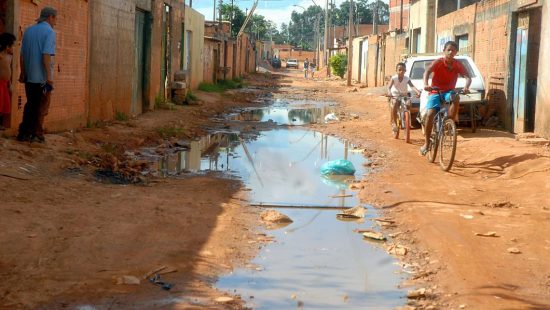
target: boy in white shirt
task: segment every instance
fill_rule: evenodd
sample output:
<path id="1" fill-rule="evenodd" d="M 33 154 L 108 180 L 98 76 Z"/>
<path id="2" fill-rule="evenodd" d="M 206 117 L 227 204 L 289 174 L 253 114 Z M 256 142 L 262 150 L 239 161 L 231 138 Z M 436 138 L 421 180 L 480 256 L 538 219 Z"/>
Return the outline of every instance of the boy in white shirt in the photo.
<path id="1" fill-rule="evenodd" d="M 397 132 L 396 122 L 398 106 L 399 106 L 399 96 L 408 96 L 408 85 L 413 90 L 414 90 L 418 98 L 420 96 L 420 92 L 413 84 L 410 80 L 409 77 L 405 76 L 406 69 L 406 65 L 401 62 L 396 65 L 397 74 L 392 77 L 388 85 L 388 96 L 392 97 L 391 102 L 391 117 L 392 131 Z M 409 100 L 406 104 L 410 104 Z"/>

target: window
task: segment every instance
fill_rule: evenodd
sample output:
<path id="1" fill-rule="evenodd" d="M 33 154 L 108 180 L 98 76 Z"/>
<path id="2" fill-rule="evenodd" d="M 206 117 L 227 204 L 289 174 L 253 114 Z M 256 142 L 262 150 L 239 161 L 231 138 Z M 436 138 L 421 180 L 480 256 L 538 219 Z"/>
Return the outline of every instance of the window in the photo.
<path id="1" fill-rule="evenodd" d="M 422 52 L 421 43 L 421 28 L 418 28 L 413 30 L 413 41 L 412 52 L 415 53 L 420 53 Z"/>
<path id="2" fill-rule="evenodd" d="M 464 34 L 466 35 L 461 35 L 456 37 L 455 41 L 458 42 L 459 50 L 459 52 L 468 52 L 469 50 L 468 38 L 468 34 Z"/>

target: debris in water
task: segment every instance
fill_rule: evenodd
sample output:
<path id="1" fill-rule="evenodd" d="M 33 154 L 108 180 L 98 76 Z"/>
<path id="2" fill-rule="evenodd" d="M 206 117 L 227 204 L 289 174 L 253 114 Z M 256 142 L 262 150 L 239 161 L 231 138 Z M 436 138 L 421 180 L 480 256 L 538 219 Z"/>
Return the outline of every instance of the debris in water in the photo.
<path id="1" fill-rule="evenodd" d="M 407 254 L 408 252 L 408 248 L 404 246 L 401 245 L 391 244 L 386 249 L 387 252 L 392 255 L 396 255 L 403 256 Z"/>
<path id="2" fill-rule="evenodd" d="M 327 114 L 324 118 L 325 122 L 338 121 L 339 121 L 338 117 L 333 113 L 331 113 Z"/>
<path id="3" fill-rule="evenodd" d="M 492 232 L 482 233 L 475 233 L 476 236 L 489 237 L 501 237 L 499 236 L 498 236 L 496 232 L 494 232 L 490 231 Z"/>
<path id="4" fill-rule="evenodd" d="M 425 298 L 427 290 L 425 288 L 421 288 L 416 290 L 410 291 L 407 294 L 407 298 L 412 299 L 416 299 Z"/>
<path id="5" fill-rule="evenodd" d="M 373 231 L 365 231 L 361 233 L 365 239 L 371 239 L 379 241 L 385 241 L 386 239 L 386 238 L 383 234 Z"/>
<path id="6" fill-rule="evenodd" d="M 322 175 L 353 175 L 356 170 L 352 162 L 348 160 L 341 159 L 339 160 L 335 160 L 327 162 L 322 165 L 320 169 Z"/>
<path id="7" fill-rule="evenodd" d="M 340 195 L 336 195 L 328 196 L 331 198 L 340 198 L 353 197 L 353 195 L 349 194 L 338 194 Z"/>
<path id="8" fill-rule="evenodd" d="M 293 221 L 286 215 L 279 212 L 275 210 L 267 210 L 261 213 L 261 219 L 264 221 L 274 223 L 292 223 Z"/>
<path id="9" fill-rule="evenodd" d="M 362 206 L 357 206 L 355 207 L 346 209 L 336 215 L 338 219 L 339 218 L 351 218 L 355 219 L 364 218 L 365 216 L 365 208 Z"/>

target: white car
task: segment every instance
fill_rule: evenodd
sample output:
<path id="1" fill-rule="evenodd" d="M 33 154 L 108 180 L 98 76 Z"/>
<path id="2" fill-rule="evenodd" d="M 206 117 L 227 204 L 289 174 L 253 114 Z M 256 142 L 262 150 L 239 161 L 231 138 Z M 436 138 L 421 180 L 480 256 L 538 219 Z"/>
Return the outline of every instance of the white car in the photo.
<path id="1" fill-rule="evenodd" d="M 413 119 L 415 119 L 415 114 L 424 108 L 427 102 L 428 92 L 423 91 L 424 85 L 423 80 L 423 76 L 426 69 L 433 61 L 444 56 L 441 54 L 439 55 L 414 55 L 407 58 L 405 62 L 406 66 L 406 75 L 408 76 L 415 87 L 422 91 L 420 99 L 413 95 L 410 102 L 412 102 L 411 111 L 413 114 Z M 479 70 L 472 59 L 468 56 L 458 55 L 454 58 L 462 63 L 472 79 L 470 87 L 472 94 L 466 95 L 461 95 L 460 101 L 464 103 L 471 101 L 481 101 L 485 95 L 485 87 L 484 80 Z M 457 81 L 456 88 L 463 88 L 466 82 L 465 78 L 459 77 Z M 431 84 L 431 76 L 429 81 Z"/>
<path id="2" fill-rule="evenodd" d="M 294 68 L 298 69 L 298 60 L 296 59 L 287 59 L 286 64 L 286 68 Z"/>

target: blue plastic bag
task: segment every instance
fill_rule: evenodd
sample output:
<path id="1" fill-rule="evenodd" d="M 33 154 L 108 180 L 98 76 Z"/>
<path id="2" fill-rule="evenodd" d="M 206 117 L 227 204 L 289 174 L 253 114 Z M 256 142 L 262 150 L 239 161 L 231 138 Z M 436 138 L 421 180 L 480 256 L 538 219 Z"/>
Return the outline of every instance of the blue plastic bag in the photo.
<path id="1" fill-rule="evenodd" d="M 353 163 L 347 160 L 333 160 L 335 161 L 331 161 L 327 162 L 321 166 L 321 174 L 326 175 L 352 175 L 354 174 L 356 170 L 353 165 Z"/>

